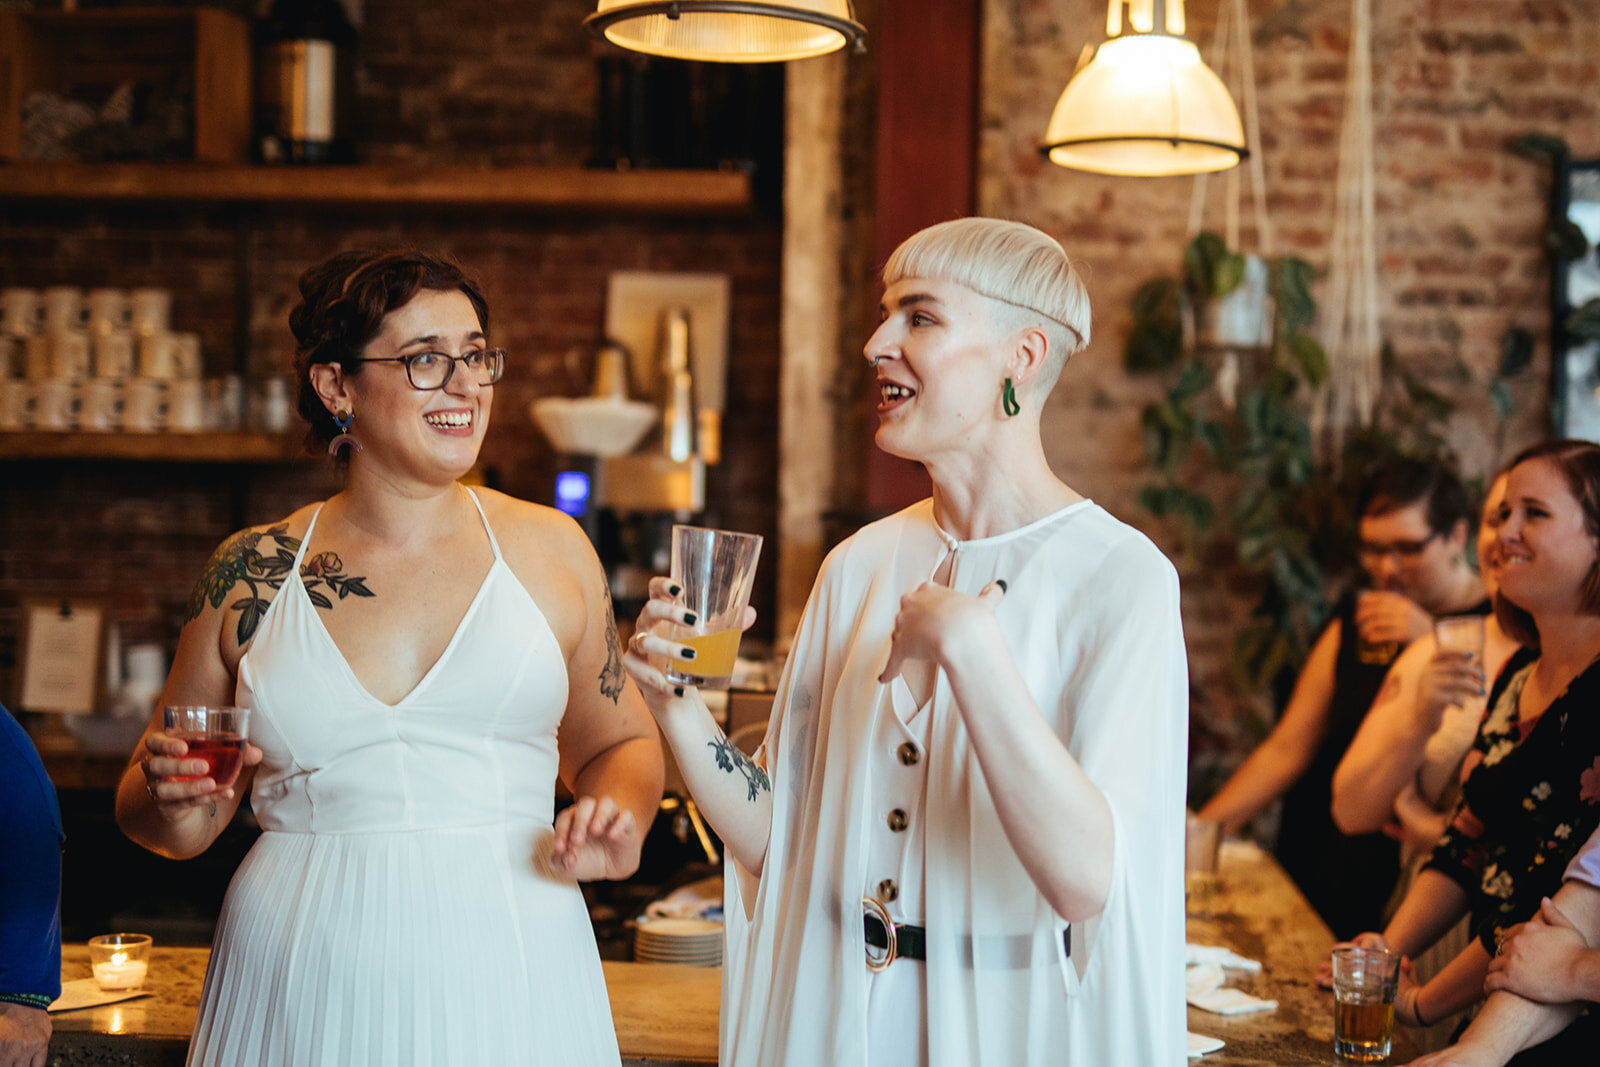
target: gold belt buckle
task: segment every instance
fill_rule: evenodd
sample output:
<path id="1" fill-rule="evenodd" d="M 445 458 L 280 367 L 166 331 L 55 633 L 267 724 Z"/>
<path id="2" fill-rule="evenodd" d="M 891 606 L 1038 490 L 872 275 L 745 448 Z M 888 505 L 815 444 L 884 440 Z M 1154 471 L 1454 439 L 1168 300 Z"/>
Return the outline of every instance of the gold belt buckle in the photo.
<path id="1" fill-rule="evenodd" d="M 884 956 L 880 959 L 875 959 L 872 953 L 873 946 L 866 945 L 866 964 L 869 972 L 878 973 L 887 969 L 897 959 L 897 935 L 895 925 L 883 904 L 874 897 L 867 896 L 861 899 L 865 911 L 871 913 L 880 920 L 886 932 L 887 943 Z"/>

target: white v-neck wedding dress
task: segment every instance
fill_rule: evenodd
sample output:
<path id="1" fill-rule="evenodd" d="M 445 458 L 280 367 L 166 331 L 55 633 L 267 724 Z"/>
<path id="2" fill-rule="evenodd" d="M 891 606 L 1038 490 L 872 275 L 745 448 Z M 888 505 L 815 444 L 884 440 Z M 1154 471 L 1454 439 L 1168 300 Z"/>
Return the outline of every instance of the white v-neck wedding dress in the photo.
<path id="1" fill-rule="evenodd" d="M 486 519 L 483 524 L 496 559 L 443 654 L 412 692 L 391 707 L 364 689 L 330 637 L 297 575 L 317 522 L 313 516 L 293 568 L 239 666 L 237 701 L 252 708 L 251 738 L 266 754 L 255 778 L 251 802 L 264 832 L 236 873 L 224 902 L 189 1055 L 190 1065 L 338 1065 L 617 1065 L 619 1057 L 592 927 L 576 883 L 547 873 L 539 858 L 549 839 L 557 764 L 557 733 L 569 693 L 563 654 L 543 615 L 504 561 Z"/>

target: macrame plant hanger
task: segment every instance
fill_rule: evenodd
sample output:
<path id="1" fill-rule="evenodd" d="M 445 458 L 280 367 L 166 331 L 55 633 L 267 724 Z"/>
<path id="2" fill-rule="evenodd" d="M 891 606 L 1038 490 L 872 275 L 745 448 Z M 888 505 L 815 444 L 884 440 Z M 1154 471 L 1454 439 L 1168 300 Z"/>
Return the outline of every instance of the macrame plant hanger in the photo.
<path id="1" fill-rule="evenodd" d="M 1330 375 L 1314 406 L 1312 425 L 1314 440 L 1337 460 L 1348 429 L 1371 423 L 1381 385 L 1381 354 L 1376 251 L 1371 49 L 1371 0 L 1352 0 L 1347 92 L 1341 133 L 1329 270 L 1325 299 L 1319 314 L 1318 337 L 1328 357 Z"/>
<path id="2" fill-rule="evenodd" d="M 1256 230 L 1256 252 L 1267 259 L 1273 254 L 1273 237 L 1267 209 L 1264 164 L 1248 13 L 1246 0 L 1226 0 L 1219 12 L 1210 47 L 1213 69 L 1242 104 L 1248 165 Z M 1240 172 L 1245 168 L 1235 167 L 1224 172 L 1224 239 L 1229 250 L 1238 251 L 1240 243 Z M 1200 233 L 1207 199 L 1209 173 L 1200 173 L 1194 178 L 1187 232 L 1192 236 Z"/>

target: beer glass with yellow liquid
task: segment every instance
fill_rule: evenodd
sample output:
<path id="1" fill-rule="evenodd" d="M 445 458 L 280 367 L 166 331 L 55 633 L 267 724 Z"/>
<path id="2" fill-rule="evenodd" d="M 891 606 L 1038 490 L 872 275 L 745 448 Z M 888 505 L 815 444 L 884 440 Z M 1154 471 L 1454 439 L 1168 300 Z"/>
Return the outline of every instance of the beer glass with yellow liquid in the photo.
<path id="1" fill-rule="evenodd" d="M 762 540 L 758 535 L 677 524 L 672 531 L 671 578 L 681 587 L 684 606 L 696 616 L 693 626 L 666 626 L 662 635 L 696 650 L 693 659 L 666 658 L 663 672 L 673 683 L 723 690 L 730 684 Z"/>

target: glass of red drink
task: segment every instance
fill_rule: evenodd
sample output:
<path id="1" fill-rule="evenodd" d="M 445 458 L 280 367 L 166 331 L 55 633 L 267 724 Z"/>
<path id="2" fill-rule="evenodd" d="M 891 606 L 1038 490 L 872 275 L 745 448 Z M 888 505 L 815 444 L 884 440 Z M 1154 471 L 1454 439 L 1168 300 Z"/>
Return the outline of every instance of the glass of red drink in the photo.
<path id="1" fill-rule="evenodd" d="M 243 747 L 247 736 L 248 708 L 225 706 L 167 706 L 163 713 L 165 733 L 174 738 L 185 742 L 188 751 L 183 758 L 204 760 L 208 769 L 206 773 L 171 776 L 173 781 L 190 781 L 206 778 L 212 779 L 219 790 L 226 788 L 235 782 L 241 769 L 243 758 Z"/>

